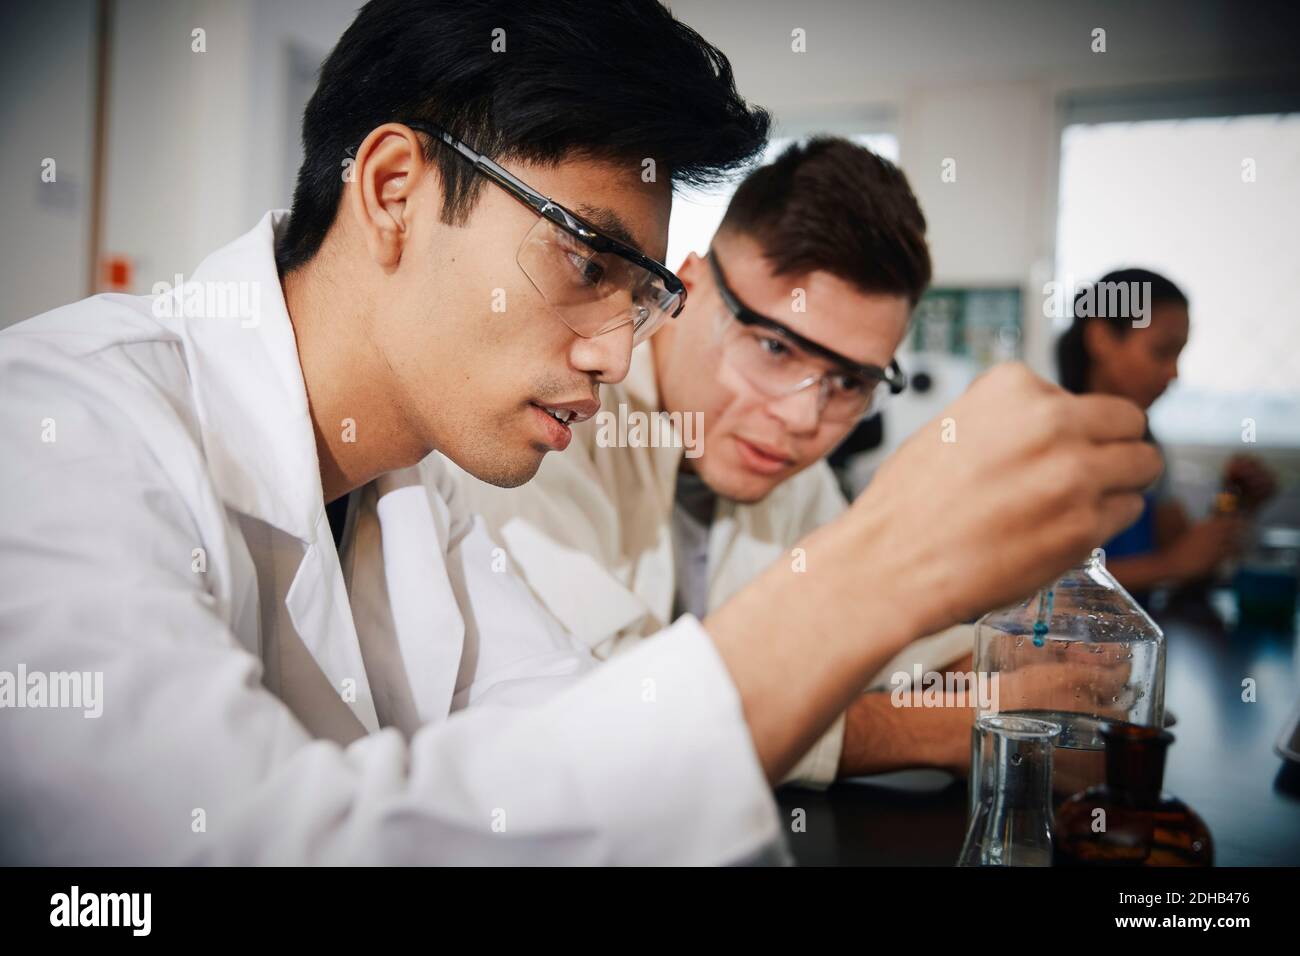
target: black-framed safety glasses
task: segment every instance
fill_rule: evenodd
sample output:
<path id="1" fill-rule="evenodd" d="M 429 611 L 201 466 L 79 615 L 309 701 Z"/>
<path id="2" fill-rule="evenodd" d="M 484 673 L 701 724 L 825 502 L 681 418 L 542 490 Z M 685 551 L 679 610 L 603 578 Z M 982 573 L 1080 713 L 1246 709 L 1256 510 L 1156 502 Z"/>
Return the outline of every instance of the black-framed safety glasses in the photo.
<path id="1" fill-rule="evenodd" d="M 684 306 L 687 291 L 679 278 L 662 264 L 625 243 L 607 235 L 579 215 L 548 198 L 493 161 L 439 127 L 420 121 L 408 121 L 404 124 L 439 141 L 455 151 L 478 172 L 535 212 L 539 218 L 519 247 L 516 260 L 523 272 L 564 324 L 581 337 L 592 338 L 633 323 L 633 345 L 649 337 L 668 319 L 678 316 Z"/>
<path id="2" fill-rule="evenodd" d="M 760 392 L 777 399 L 816 385 L 819 389 L 819 412 L 829 420 L 853 423 L 881 409 L 888 396 L 899 394 L 906 388 L 907 378 L 895 359 L 886 367 L 856 362 L 804 336 L 780 322 L 758 313 L 743 303 L 728 284 L 715 252 L 711 249 L 707 255 L 718 294 L 729 315 L 736 323 L 731 332 L 720 328 L 726 362 Z"/>

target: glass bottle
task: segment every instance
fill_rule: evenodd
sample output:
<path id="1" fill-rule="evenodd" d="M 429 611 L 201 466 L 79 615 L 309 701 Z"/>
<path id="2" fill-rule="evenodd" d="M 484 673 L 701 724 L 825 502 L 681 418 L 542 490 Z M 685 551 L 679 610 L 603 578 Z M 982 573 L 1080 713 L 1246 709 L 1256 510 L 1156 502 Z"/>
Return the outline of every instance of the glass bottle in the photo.
<path id="1" fill-rule="evenodd" d="M 1213 842 L 1204 821 L 1185 804 L 1161 791 L 1167 748 L 1175 739 L 1167 730 L 1124 723 L 1106 724 L 1102 727 L 1106 757 L 1106 782 L 1067 799 L 1056 813 L 1054 833 L 1054 864 L 1065 866 L 1209 866 L 1213 865 Z"/>
<path id="2" fill-rule="evenodd" d="M 1051 813 L 1051 771 L 1054 740 L 1061 728 L 1050 722 L 1022 717 L 988 715 L 977 718 L 972 734 L 975 753 L 982 766 L 982 789 L 975 801 L 957 866 L 1050 866 L 1052 858 Z"/>
<path id="3" fill-rule="evenodd" d="M 1051 586 L 1019 604 L 987 614 L 976 623 L 973 667 L 976 675 L 989 674 L 988 707 L 977 706 L 976 716 L 986 713 L 1012 714 L 1045 720 L 1061 725 L 1053 762 L 1053 792 L 1056 803 L 1104 779 L 1104 752 L 1099 726 L 1106 720 L 1161 727 L 1164 722 L 1165 645 L 1163 632 L 1104 567 L 1104 553 L 1098 548 L 1082 565 L 1072 569 Z M 979 780 L 971 779 L 971 805 L 979 791 Z M 972 774 L 979 777 L 978 760 L 972 759 Z"/>

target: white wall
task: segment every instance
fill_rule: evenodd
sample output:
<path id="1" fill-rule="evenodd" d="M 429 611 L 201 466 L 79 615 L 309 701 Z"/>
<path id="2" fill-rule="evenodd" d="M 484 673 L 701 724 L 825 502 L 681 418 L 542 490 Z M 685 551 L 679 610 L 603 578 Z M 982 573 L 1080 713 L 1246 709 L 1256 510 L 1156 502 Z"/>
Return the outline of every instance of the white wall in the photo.
<path id="1" fill-rule="evenodd" d="M 288 207 L 291 197 L 291 182 L 286 170 L 297 168 L 300 155 L 301 104 L 289 102 L 289 75 L 295 53 L 308 60 L 323 60 L 355 16 L 360 0 L 251 0 L 251 85 L 253 94 L 246 120 L 249 132 L 246 154 L 249 188 L 240 199 L 239 211 L 249 226 L 267 209 Z"/>
<path id="2" fill-rule="evenodd" d="M 91 0 L 50 0 L 37 4 L 0 4 L 0 131 L 0 223 L 0 328 L 86 295 L 89 287 L 90 200 L 91 194 L 94 10 Z M 55 182 L 42 182 L 42 161 L 53 158 Z"/>
<path id="3" fill-rule="evenodd" d="M 135 291 L 146 292 L 156 280 L 171 281 L 176 272 L 188 275 L 205 255 L 251 228 L 267 209 L 287 206 L 292 192 L 288 170 L 297 166 L 301 103 L 291 103 L 290 69 L 296 52 L 310 60 L 323 58 L 352 20 L 359 0 L 123 0 L 115 8 L 108 178 L 109 197 L 105 252 L 129 256 L 136 264 Z M 205 29 L 206 53 L 193 51 L 192 30 Z"/>
<path id="4" fill-rule="evenodd" d="M 127 0 L 114 6 L 106 155 L 106 208 L 103 253 L 129 257 L 135 264 L 134 292 L 147 292 L 157 280 L 172 282 L 177 272 L 187 276 L 208 252 L 247 230 L 242 200 L 249 187 L 245 158 L 250 97 L 250 0 Z M 204 29 L 205 52 L 195 52 L 192 30 Z"/>

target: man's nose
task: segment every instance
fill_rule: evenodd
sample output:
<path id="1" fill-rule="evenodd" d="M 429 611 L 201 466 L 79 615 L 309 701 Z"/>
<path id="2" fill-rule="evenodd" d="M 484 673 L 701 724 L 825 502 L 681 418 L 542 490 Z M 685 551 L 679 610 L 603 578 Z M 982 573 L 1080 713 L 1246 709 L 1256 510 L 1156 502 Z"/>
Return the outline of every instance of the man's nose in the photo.
<path id="1" fill-rule="evenodd" d="M 617 383 L 624 379 L 630 366 L 634 328 L 632 323 L 627 323 L 619 327 L 592 338 L 576 337 L 570 351 L 571 361 L 575 368 L 592 376 L 601 383 Z"/>
<path id="2" fill-rule="evenodd" d="M 771 400 L 767 406 L 769 413 L 780 420 L 788 431 L 793 434 L 812 434 L 818 429 L 821 414 L 820 401 L 821 388 L 819 383 L 804 388 L 783 397 Z"/>

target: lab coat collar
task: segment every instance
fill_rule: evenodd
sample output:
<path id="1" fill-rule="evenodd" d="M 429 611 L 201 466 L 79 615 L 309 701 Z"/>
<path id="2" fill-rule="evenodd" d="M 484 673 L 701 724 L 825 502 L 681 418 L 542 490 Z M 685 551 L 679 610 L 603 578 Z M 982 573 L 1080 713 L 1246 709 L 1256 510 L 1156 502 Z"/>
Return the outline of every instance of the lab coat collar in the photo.
<path id="1" fill-rule="evenodd" d="M 216 490 L 226 505 L 284 531 L 309 544 L 314 543 L 324 506 L 316 444 L 296 343 L 274 259 L 275 231 L 286 221 L 286 210 L 268 212 L 254 229 L 207 257 L 188 280 L 203 290 L 237 290 L 254 306 L 250 311 L 224 317 L 186 317 L 177 329 L 186 343 L 205 454 Z"/>
<path id="2" fill-rule="evenodd" d="M 274 258 L 275 233 L 287 219 L 286 211 L 271 211 L 251 231 L 205 259 L 186 284 L 206 295 L 219 288 L 248 308 L 222 309 L 222 315 L 192 315 L 183 310 L 175 328 L 185 345 L 210 479 L 226 507 L 261 521 L 303 542 L 304 552 L 284 602 L 300 638 L 335 689 L 355 684 L 355 694 L 345 702 L 368 732 L 378 729 L 378 720 L 335 547 L 325 513 L 316 443 L 297 347 Z"/>

